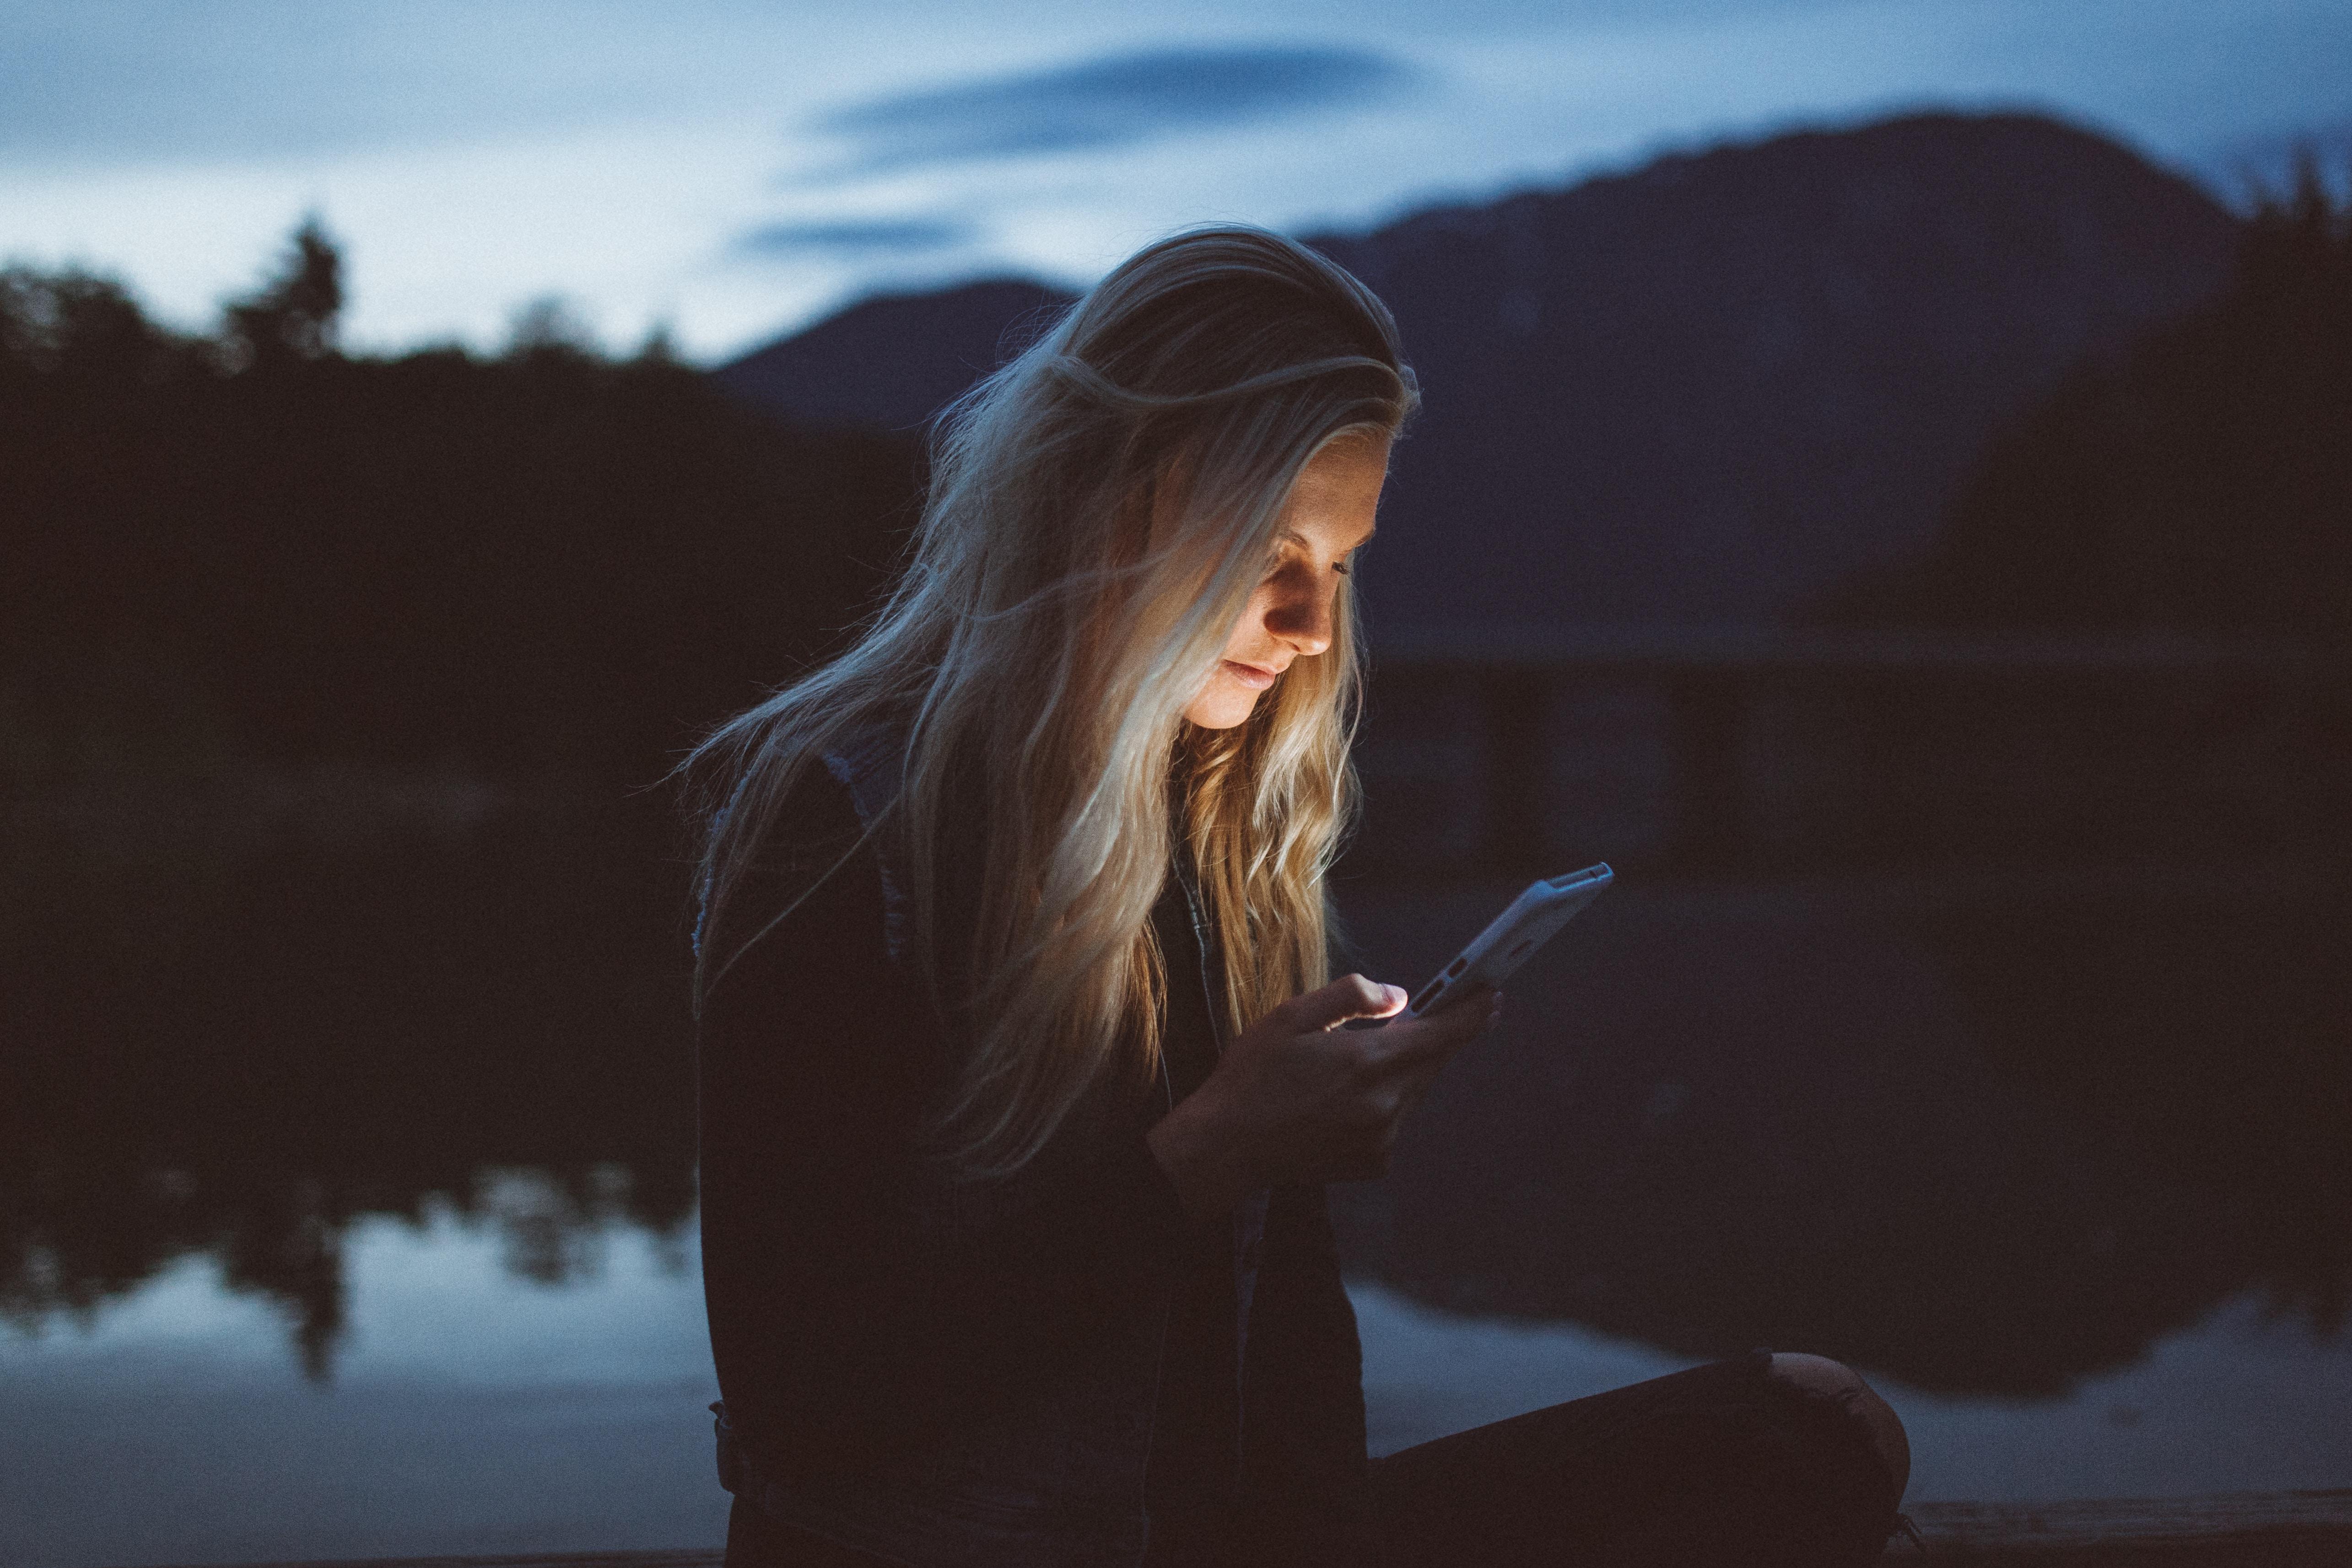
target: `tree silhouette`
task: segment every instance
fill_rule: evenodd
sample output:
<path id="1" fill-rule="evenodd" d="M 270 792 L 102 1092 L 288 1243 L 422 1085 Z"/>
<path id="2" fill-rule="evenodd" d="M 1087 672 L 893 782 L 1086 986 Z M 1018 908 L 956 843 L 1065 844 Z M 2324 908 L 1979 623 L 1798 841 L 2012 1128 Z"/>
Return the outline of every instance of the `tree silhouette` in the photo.
<path id="1" fill-rule="evenodd" d="M 341 257 L 315 218 L 296 229 L 278 267 L 205 337 L 164 329 L 116 280 L 79 271 L 0 270 L 0 1320 L 89 1306 L 194 1249 L 215 1252 L 227 1282 L 283 1308 L 305 1366 L 323 1375 L 343 1321 L 339 1237 L 354 1213 L 420 1214 L 429 1194 L 478 1211 L 478 1166 L 536 1168 L 566 1188 L 572 1229 L 599 1222 L 598 1172 L 610 1161 L 628 1170 L 627 1214 L 673 1232 L 691 1211 L 691 1087 L 682 1051 L 684 886 L 667 802 L 647 790 L 686 741 L 835 644 L 868 605 L 897 553 L 919 469 L 910 441 L 800 430 L 740 405 L 656 339 L 624 361 L 541 313 L 495 358 L 444 348 L 384 358 L 339 352 Z M 492 814 L 454 839 L 373 822 L 348 840 L 215 821 L 301 778 L 449 780 Z"/>
<path id="2" fill-rule="evenodd" d="M 1891 582 L 1855 588 L 1828 608 L 1830 619 L 1986 628 L 2173 632 L 2246 640 L 2339 645 L 2352 637 L 2352 210 L 2338 210 L 2307 156 L 2290 196 L 2264 195 L 2245 233 L 2234 287 L 2217 303 L 2143 340 L 2118 363 L 2086 366 L 1988 448 L 1929 559 Z"/>
<path id="3" fill-rule="evenodd" d="M 274 369 L 287 360 L 314 361 L 335 351 L 338 320 L 345 302 L 341 254 L 316 214 L 310 214 L 293 233 L 278 272 L 252 295 L 231 303 L 225 311 L 222 341 L 233 368 Z"/>
<path id="4" fill-rule="evenodd" d="M 802 432 L 740 405 L 656 342 L 630 360 L 609 359 L 552 308 L 526 309 L 511 346 L 495 360 L 445 348 L 380 359 L 336 351 L 343 266 L 315 217 L 295 230 L 278 271 L 226 310 L 216 339 L 184 338 L 152 323 L 118 283 L 80 273 L 0 272 L 0 449 L 11 570 L 0 574 L 0 690 L 36 729 L 108 722 L 127 732 L 184 734 L 200 709 L 214 753 L 465 767 L 495 774 L 581 769 L 635 779 L 654 776 L 692 735 L 835 643 L 874 598 L 908 519 L 919 460 L 912 442 L 894 436 Z M 182 714 L 100 714 L 180 693 Z"/>

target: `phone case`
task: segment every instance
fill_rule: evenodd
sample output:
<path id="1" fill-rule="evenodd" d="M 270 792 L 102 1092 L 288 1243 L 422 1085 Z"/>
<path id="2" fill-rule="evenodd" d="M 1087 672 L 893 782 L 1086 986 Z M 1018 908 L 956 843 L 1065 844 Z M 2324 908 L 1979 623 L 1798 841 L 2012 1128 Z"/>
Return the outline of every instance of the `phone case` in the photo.
<path id="1" fill-rule="evenodd" d="M 1577 872 L 1535 883 L 1523 893 L 1428 984 L 1416 994 L 1406 1009 L 1407 1016 L 1421 1017 L 1434 1009 L 1448 995 L 1458 995 L 1482 984 L 1496 988 L 1539 947 L 1612 883 L 1614 872 L 1604 862 Z"/>

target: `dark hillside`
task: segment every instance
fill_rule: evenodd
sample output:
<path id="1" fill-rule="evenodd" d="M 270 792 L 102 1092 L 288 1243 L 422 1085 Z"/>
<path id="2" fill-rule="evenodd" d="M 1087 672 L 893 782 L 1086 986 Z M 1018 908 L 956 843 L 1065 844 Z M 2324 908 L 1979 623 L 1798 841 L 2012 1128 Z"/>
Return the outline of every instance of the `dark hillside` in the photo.
<path id="1" fill-rule="evenodd" d="M 2149 335 L 2116 363 L 2085 368 L 2002 434 L 1963 489 L 1948 529 L 1927 561 L 1887 580 L 1852 587 L 1832 602 L 1829 617 L 1852 622 L 1975 629 L 2158 633 L 2342 647 L 2352 641 L 2352 211 L 2336 212 L 2312 174 L 2294 203 L 2266 207 L 2247 231 L 2235 286 L 2218 302 Z"/>
<path id="2" fill-rule="evenodd" d="M 797 335 L 772 343 L 723 366 L 714 375 L 728 391 L 755 405 L 810 424 L 912 429 L 1017 347 L 1024 326 L 1071 297 L 1027 281 L 992 279 L 934 293 L 879 297 L 863 300 Z"/>
<path id="3" fill-rule="evenodd" d="M 2209 298 L 2226 284 L 2238 224 L 2196 188 L 2100 137 L 2036 117 L 1930 115 L 1663 159 L 1634 173 L 1411 216 L 1363 236 L 1318 239 L 1391 303 L 1429 398 L 1425 414 L 1399 457 L 1383 538 L 1367 560 L 1367 591 L 1383 627 L 1551 622 L 1757 623 L 1775 619 L 1856 569 L 1906 558 L 1924 545 L 1990 430 L 2053 387 L 2067 370 Z M 860 306 L 721 370 L 721 382 L 765 407 L 909 429 L 995 360 L 1007 329 L 1053 297 L 1035 285 L 1004 282 Z"/>
<path id="4" fill-rule="evenodd" d="M 1392 519 L 1366 575 L 1384 624 L 1539 621 L 1737 622 L 1780 617 L 1813 588 L 1922 547 L 1993 425 L 2046 392 L 2068 368 L 2211 296 L 2226 280 L 2237 224 L 2195 188 L 2100 138 L 2040 118 L 1933 115 L 1664 159 L 1632 175 L 1418 216 L 1331 249 L 1396 309 L 1429 400 L 1426 418 L 1398 458 Z"/>

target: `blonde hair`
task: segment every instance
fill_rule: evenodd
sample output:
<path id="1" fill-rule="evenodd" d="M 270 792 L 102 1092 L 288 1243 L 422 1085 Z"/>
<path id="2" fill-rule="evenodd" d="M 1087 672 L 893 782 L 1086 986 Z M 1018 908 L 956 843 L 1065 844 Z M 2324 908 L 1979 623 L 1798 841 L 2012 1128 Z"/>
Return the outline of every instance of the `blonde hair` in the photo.
<path id="1" fill-rule="evenodd" d="M 1087 1092 L 1112 1074 L 1147 1080 L 1156 1063 L 1163 970 L 1149 922 L 1181 831 L 1220 941 L 1225 1021 L 1234 1030 L 1326 977 L 1324 875 L 1356 805 L 1349 754 L 1361 674 L 1354 605 L 1343 580 L 1328 652 L 1294 662 L 1241 727 L 1207 732 L 1182 721 L 1272 558 L 1281 514 L 1303 465 L 1334 440 L 1396 434 L 1417 400 L 1388 310 L 1346 271 L 1299 245 L 1256 228 L 1220 227 L 1181 234 L 1147 247 L 1108 276 L 1034 343 L 951 406 L 934 429 L 931 486 L 902 578 L 850 651 L 715 730 L 686 762 L 707 831 L 700 862 L 708 938 L 698 954 L 697 1002 L 780 915 L 739 936 L 730 912 L 781 806 L 813 761 L 880 722 L 905 730 L 904 788 L 880 823 L 908 874 L 913 954 L 968 1050 L 930 1128 L 940 1153 L 964 1176 L 1007 1176 L 1035 1156 Z M 971 925 L 943 930 L 938 893 L 946 854 L 970 856 Z M 981 824 L 976 842 L 943 841 L 964 813 Z"/>

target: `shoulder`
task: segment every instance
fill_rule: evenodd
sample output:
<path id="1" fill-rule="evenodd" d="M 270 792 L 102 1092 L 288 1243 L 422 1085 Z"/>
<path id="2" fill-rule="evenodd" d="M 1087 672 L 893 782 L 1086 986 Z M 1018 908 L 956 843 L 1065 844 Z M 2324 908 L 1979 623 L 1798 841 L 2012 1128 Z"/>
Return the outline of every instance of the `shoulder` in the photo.
<path id="1" fill-rule="evenodd" d="M 726 899 L 715 907 L 706 899 L 698 913 L 695 940 L 705 966 L 716 965 L 705 1001 L 741 989 L 754 977 L 809 964 L 881 964 L 887 950 L 885 879 L 854 789 L 829 767 L 812 765 L 802 768 L 746 852 Z"/>
<path id="2" fill-rule="evenodd" d="M 860 841 L 866 836 L 864 820 L 850 789 L 824 767 L 804 767 L 771 815 L 751 852 L 735 900 L 758 919 L 772 918 L 785 904 L 812 894 L 843 880 L 837 873 L 856 859 Z"/>
<path id="3" fill-rule="evenodd" d="M 838 737 L 820 756 L 824 774 L 840 788 L 862 826 L 870 831 L 896 800 L 904 786 L 908 737 L 903 725 L 879 718 L 856 727 Z"/>
<path id="4" fill-rule="evenodd" d="M 896 849 L 897 836 L 884 821 L 904 789 L 908 741 L 906 727 L 894 720 L 876 719 L 846 732 L 822 754 L 823 768 L 846 798 L 866 843 L 881 895 L 885 952 L 893 962 L 905 959 L 911 925 L 908 875 Z"/>
<path id="5" fill-rule="evenodd" d="M 880 836 L 876 831 L 903 787 L 905 739 L 902 727 L 878 720 L 853 727 L 794 764 L 793 783 L 767 815 L 744 867 L 744 904 L 766 907 L 769 919 L 782 906 L 850 873 L 848 880 L 888 883 L 894 879 L 880 868 Z M 745 809 L 746 775 L 712 827 L 722 831 L 732 815 Z"/>

